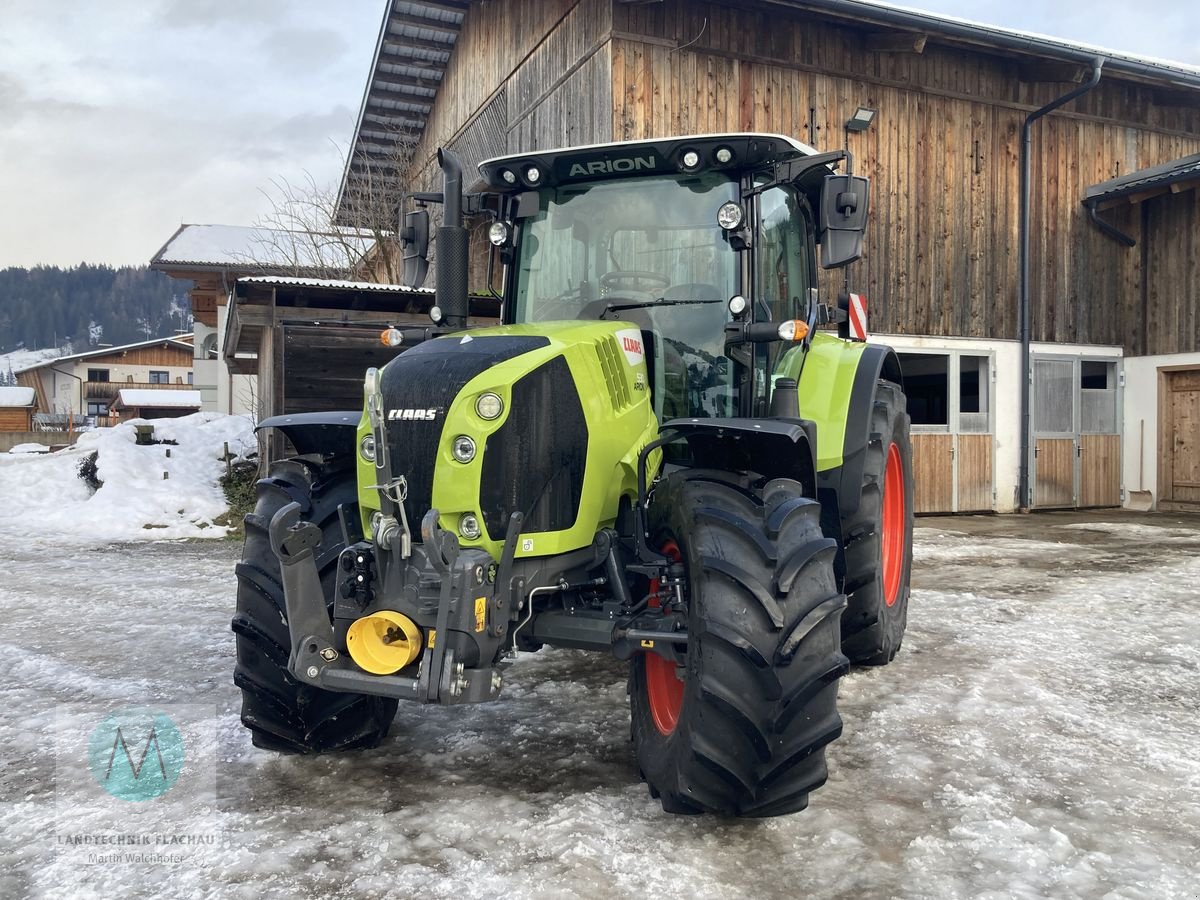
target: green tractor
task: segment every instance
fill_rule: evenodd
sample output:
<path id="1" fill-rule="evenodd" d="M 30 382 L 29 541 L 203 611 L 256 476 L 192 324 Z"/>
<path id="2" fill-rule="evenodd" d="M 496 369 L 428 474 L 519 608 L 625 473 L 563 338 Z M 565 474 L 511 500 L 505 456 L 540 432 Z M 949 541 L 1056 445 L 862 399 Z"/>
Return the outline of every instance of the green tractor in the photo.
<path id="1" fill-rule="evenodd" d="M 834 171 L 847 152 L 821 153 L 777 134 L 724 134 L 600 145 L 506 156 L 479 165 L 484 190 L 464 196 L 460 162 L 448 151 L 439 153 L 445 189 L 420 199 L 444 204 L 435 244 L 436 302 L 428 328 L 388 329 L 384 341 L 404 350 L 382 368 L 366 371 L 363 411 L 270 418 L 259 426 L 283 431 L 297 454 L 272 463 L 248 517 L 237 599 L 235 682 L 243 691 L 242 721 L 262 749 L 304 753 L 373 747 L 386 736 L 400 700 L 451 705 L 495 700 L 501 694 L 506 660 L 547 645 L 606 652 L 628 662 L 633 748 L 641 774 L 666 811 L 760 817 L 797 812 L 826 777 L 825 746 L 839 736 L 838 681 L 851 664 L 884 665 L 898 652 L 905 629 L 912 539 L 911 447 L 898 359 L 889 348 L 848 339 L 847 295 L 823 304 L 817 291 L 817 246 L 824 268 L 843 267 L 860 256 L 867 211 L 867 179 Z M 467 329 L 468 234 L 463 214 L 491 217 L 489 271 L 503 266 L 502 325 Z M 404 216 L 405 262 L 410 284 L 424 280 L 430 220 L 423 205 Z"/>

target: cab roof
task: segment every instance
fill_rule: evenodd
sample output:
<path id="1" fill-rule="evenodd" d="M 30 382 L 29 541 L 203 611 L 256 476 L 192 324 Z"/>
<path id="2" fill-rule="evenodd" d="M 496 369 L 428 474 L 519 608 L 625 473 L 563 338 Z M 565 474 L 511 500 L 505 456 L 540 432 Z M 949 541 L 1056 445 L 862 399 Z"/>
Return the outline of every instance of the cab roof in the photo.
<path id="1" fill-rule="evenodd" d="M 691 135 L 570 147 L 508 155 L 487 160 L 479 164 L 479 173 L 490 189 L 507 192 L 623 177 L 674 174 L 691 174 L 716 171 L 740 172 L 788 159 L 816 155 L 816 149 L 783 135 L 764 133 L 727 133 L 719 134 Z"/>

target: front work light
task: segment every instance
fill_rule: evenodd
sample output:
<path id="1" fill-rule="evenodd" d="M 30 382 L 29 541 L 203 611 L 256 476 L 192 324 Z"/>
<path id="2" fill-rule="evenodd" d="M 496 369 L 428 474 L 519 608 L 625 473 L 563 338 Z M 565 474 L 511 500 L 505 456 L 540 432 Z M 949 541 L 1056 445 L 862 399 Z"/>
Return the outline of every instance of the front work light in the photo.
<path id="1" fill-rule="evenodd" d="M 459 529 L 460 535 L 467 540 L 474 540 L 480 537 L 481 533 L 481 529 L 477 517 L 471 513 L 467 513 L 460 518 Z"/>
<path id="2" fill-rule="evenodd" d="M 369 462 L 375 462 L 376 458 L 376 448 L 375 439 L 372 434 L 366 434 L 360 442 L 360 453 L 363 459 Z"/>
<path id="3" fill-rule="evenodd" d="M 503 222 L 495 222 L 490 226 L 488 235 L 490 243 L 495 246 L 500 247 L 507 245 L 511 235 L 511 230 L 508 224 Z"/>
<path id="4" fill-rule="evenodd" d="M 717 213 L 717 221 L 720 227 L 726 231 L 732 231 L 740 227 L 744 219 L 744 213 L 741 206 L 737 202 L 728 201 L 720 206 Z"/>

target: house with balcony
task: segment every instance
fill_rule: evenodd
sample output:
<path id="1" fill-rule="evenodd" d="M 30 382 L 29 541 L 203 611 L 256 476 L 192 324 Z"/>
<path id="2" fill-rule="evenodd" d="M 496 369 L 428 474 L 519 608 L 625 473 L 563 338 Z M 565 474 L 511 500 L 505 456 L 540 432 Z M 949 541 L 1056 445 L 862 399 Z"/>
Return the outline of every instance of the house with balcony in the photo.
<path id="1" fill-rule="evenodd" d="M 35 399 L 33 417 L 34 427 L 46 430 L 79 426 L 84 418 L 89 425 L 103 426 L 116 425 L 122 417 L 134 417 L 113 408 L 122 390 L 142 392 L 156 391 L 191 392 L 193 383 L 193 357 L 192 334 L 167 338 L 160 338 L 114 347 L 105 347 L 52 360 L 16 373 L 19 385 L 33 390 Z"/>

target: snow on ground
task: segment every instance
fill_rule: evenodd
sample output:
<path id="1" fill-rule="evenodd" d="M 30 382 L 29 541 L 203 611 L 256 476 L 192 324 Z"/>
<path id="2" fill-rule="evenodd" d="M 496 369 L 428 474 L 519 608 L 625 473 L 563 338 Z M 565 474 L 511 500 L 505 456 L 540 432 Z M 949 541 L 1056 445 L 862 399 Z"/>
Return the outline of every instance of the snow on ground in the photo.
<path id="1" fill-rule="evenodd" d="M 512 897 L 1196 898 L 1200 823 L 1200 619 L 1195 608 L 1200 571 L 1200 519 L 1115 513 L 921 519 L 908 637 L 891 667 L 855 671 L 842 682 L 845 736 L 830 747 L 830 780 L 800 815 L 756 822 L 665 816 L 640 782 L 630 753 L 624 667 L 614 661 L 577 652 L 547 651 L 519 658 L 497 703 L 457 709 L 402 706 L 385 746 L 369 752 L 313 758 L 280 757 L 253 749 L 239 723 L 230 626 L 238 546 L 228 541 L 44 548 L 8 541 L 0 597 L 6 615 L 0 650 L 9 672 L 0 694 L 0 896 L 243 897 Z M 219 767 L 212 795 L 190 803 L 99 801 L 78 794 L 47 748 L 56 721 L 79 736 L 115 707 L 142 704 L 185 708 L 192 759 Z M 97 862 L 55 839 L 107 826 L 132 834 L 213 836 L 213 843 L 183 849 L 179 863 Z M 1171 528 L 1178 541 L 1153 543 L 1145 528 Z"/>
<path id="2" fill-rule="evenodd" d="M 100 429 L 82 434 L 73 448 L 47 455 L 27 454 L 0 454 L 0 538 L 42 542 L 67 540 L 106 544 L 112 541 L 219 536 L 226 530 L 211 523 L 227 509 L 218 480 L 225 468 L 221 459 L 226 441 L 234 454 L 255 449 L 251 423 L 244 417 L 199 413 L 188 417 L 153 420 L 157 440 L 176 440 L 177 444 L 136 445 L 134 425 L 146 423 L 135 419 L 110 429 Z M 103 484 L 94 494 L 76 474 L 81 460 L 91 452 L 97 452 L 97 474 Z"/>

